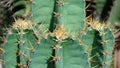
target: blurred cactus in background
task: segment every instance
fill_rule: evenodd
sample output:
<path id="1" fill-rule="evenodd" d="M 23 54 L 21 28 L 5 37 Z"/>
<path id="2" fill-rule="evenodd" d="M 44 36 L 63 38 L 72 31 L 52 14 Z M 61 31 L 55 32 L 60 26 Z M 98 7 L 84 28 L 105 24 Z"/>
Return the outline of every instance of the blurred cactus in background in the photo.
<path id="1" fill-rule="evenodd" d="M 111 23 L 115 28 L 115 44 L 114 57 L 114 66 L 115 68 L 119 68 L 120 66 L 120 60 L 119 62 L 120 57 L 119 59 L 120 55 L 119 56 L 120 52 L 120 17 L 119 19 L 120 15 L 119 16 L 120 7 L 119 9 L 120 0 L 115 0 L 114 5 L 110 14 L 109 21 L 110 23 L 111 21 Z"/>

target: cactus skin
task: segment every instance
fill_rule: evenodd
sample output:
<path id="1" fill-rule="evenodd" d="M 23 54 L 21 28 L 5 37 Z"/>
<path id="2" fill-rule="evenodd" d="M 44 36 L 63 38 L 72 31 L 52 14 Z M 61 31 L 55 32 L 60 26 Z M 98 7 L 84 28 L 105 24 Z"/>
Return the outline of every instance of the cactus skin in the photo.
<path id="1" fill-rule="evenodd" d="M 78 0 L 73 0 L 75 1 L 71 0 L 67 1 L 61 0 L 56 0 L 55 5 L 54 12 L 53 12 L 55 17 L 54 18 L 52 23 L 51 24 L 52 26 L 58 24 L 64 28 L 66 30 L 66 33 L 69 33 L 69 37 L 65 39 L 62 39 L 62 41 L 57 41 L 57 43 L 55 47 L 56 47 L 60 47 L 58 49 L 56 48 L 55 51 L 55 57 L 52 59 L 56 59 L 55 62 L 56 60 L 55 65 L 56 63 L 56 68 L 79 68 L 79 67 L 81 68 L 85 66 L 87 67 L 85 68 L 89 68 L 90 67 L 88 61 L 88 56 L 89 55 L 85 54 L 85 50 L 87 45 L 83 44 L 85 45 L 80 45 L 79 39 L 75 40 L 72 40 L 71 36 L 75 36 L 78 37 L 84 26 L 85 13 L 84 12 L 85 6 L 85 2 L 81 0 L 82 1 Z M 58 35 L 57 33 L 56 39 L 57 38 L 56 40 L 59 40 Z M 84 58 L 80 58 L 78 57 L 83 57 L 84 55 Z M 61 27 L 58 27 L 58 31 L 60 28 Z M 60 31 L 64 33 L 65 33 L 64 31 Z M 75 28 L 70 28 L 70 27 L 74 27 Z M 82 62 L 84 63 L 80 63 L 80 61 Z M 84 38 L 83 39 L 85 42 Z M 89 42 L 88 44 L 90 45 Z M 76 61 L 71 61 L 74 60 Z M 70 65 L 73 64 L 75 65 Z M 63 36 L 62 38 L 64 38 Z M 57 26 L 56 27 L 57 29 Z"/>
<path id="2" fill-rule="evenodd" d="M 119 24 L 120 18 L 119 11 L 120 13 L 119 3 L 120 5 L 120 0 L 116 0 L 113 7 L 111 12 L 110 15 L 109 20 L 112 24 L 116 25 Z"/>
<path id="3" fill-rule="evenodd" d="M 16 68 L 17 64 L 17 55 L 16 54 L 18 49 L 17 44 L 18 46 L 17 41 L 17 35 L 14 33 L 10 34 L 6 37 L 6 42 L 3 46 L 4 51 L 5 51 L 3 59 L 5 63 L 4 68 Z M 12 46 L 11 47 L 11 45 L 12 45 Z M 11 62 L 12 62 L 12 63 L 11 64 Z"/>
<path id="4" fill-rule="evenodd" d="M 99 32 L 95 30 L 94 33 L 95 35 L 93 43 L 92 48 L 94 48 L 91 52 L 91 57 L 93 57 L 91 63 L 91 67 L 98 67 L 102 64 L 101 63 L 98 57 L 101 56 L 102 56 L 101 51 L 103 48 L 101 42 L 100 44 L 101 38 L 99 35 Z M 96 61 L 96 62 L 95 63 L 95 61 Z"/>
<path id="5" fill-rule="evenodd" d="M 18 32 L 13 39 L 15 38 L 15 41 L 11 41 L 17 46 L 15 46 L 11 49 L 15 48 L 17 50 L 13 50 L 10 54 L 15 54 L 11 57 L 13 58 L 17 58 L 12 60 L 16 61 L 14 62 L 14 66 L 11 67 L 11 66 L 8 68 L 16 68 L 16 66 L 19 68 L 21 67 L 26 68 L 51 68 L 88 68 L 95 67 L 98 63 L 91 62 L 95 60 L 96 57 L 99 62 L 99 67 L 105 68 L 110 66 L 108 63 L 108 65 L 105 63 L 111 61 L 109 56 L 112 56 L 112 47 L 109 48 L 107 45 L 112 45 L 113 43 L 113 38 L 111 32 L 112 31 L 106 30 L 104 31 L 106 34 L 102 36 L 98 35 L 101 33 L 98 32 L 98 33 L 97 37 L 95 33 L 95 37 L 94 35 L 94 29 L 89 29 L 87 25 L 84 26 L 85 12 L 84 14 L 85 4 L 83 0 L 70 0 L 66 1 L 62 0 L 54 0 L 50 1 L 46 0 L 33 0 L 33 1 L 31 5 L 31 12 L 33 16 L 31 18 L 32 21 L 37 23 L 39 23 L 32 26 L 32 29 L 29 29 L 29 27 L 24 27 L 24 26 L 29 24 L 30 23 L 24 24 L 27 21 L 23 22 L 16 22 L 21 24 L 17 25 L 22 27 L 22 31 L 19 26 L 17 32 Z M 9 51 L 10 52 L 7 45 L 9 45 L 9 47 L 12 47 L 12 45 L 8 44 L 6 45 L 3 46 L 3 47 L 6 52 L 4 54 L 3 60 L 8 61 L 9 57 Z M 100 42 L 105 42 L 103 41 L 107 39 L 109 39 L 111 40 L 107 42 L 109 42 L 112 44 L 104 44 Z M 108 57 L 108 55 L 104 55 L 109 49 L 110 51 L 109 50 L 110 53 Z M 98 47 L 98 55 L 96 56 L 96 53 Z M 8 63 L 3 66 L 9 66 Z M 40 1 L 45 3 L 43 3 L 39 4 Z M 95 46 L 96 44 L 101 45 L 99 46 Z M 46 16 L 47 13 L 50 16 Z M 55 26 L 57 28 L 51 28 Z M 73 27 L 74 25 L 74 29 L 69 27 Z M 99 49 L 99 47 L 102 47 L 102 49 Z M 48 8 L 50 9 L 48 13 Z M 53 30 L 48 30 L 48 29 L 52 29 Z M 106 66 L 102 65 L 105 64 L 106 64 Z M 6 43 L 10 43 L 12 42 L 8 42 Z M 53 12 L 54 16 L 52 14 Z M 15 24 L 14 22 L 13 26 Z M 99 30 L 95 30 L 98 31 L 100 31 Z M 13 30 L 15 29 L 14 27 Z M 49 5 L 48 3 L 49 1 Z M 39 26 L 40 24 L 40 28 Z"/>
<path id="6" fill-rule="evenodd" d="M 3 59 L 5 63 L 4 67 L 6 68 L 10 67 L 8 68 L 14 68 L 19 67 L 20 64 L 22 66 L 23 64 L 26 68 L 27 65 L 27 62 L 30 57 L 30 50 L 27 48 L 30 48 L 30 43 L 27 42 L 30 41 L 26 36 L 27 34 L 27 36 L 31 34 L 32 34 L 30 30 L 26 32 L 30 33 L 28 35 L 27 33 L 22 35 L 18 34 L 18 32 L 16 30 L 14 31 L 10 34 L 8 34 L 6 38 L 6 42 L 4 43 L 3 48 L 5 52 L 3 58 Z M 31 37 L 34 36 L 33 34 Z M 13 28 L 12 30 L 14 30 Z M 23 42 L 24 40 L 24 44 Z"/>
<path id="7" fill-rule="evenodd" d="M 71 0 L 67 1 L 62 0 L 64 1 L 60 0 L 56 0 L 55 8 L 54 9 L 54 13 L 55 17 L 54 22 L 52 25 L 54 25 L 54 23 L 58 23 L 64 26 L 64 27 L 69 34 L 71 35 L 75 34 L 73 35 L 79 35 L 80 29 L 81 31 L 84 26 L 85 12 L 84 14 L 85 6 L 85 2 L 82 0 L 73 0 L 75 1 Z M 74 29 L 72 28 L 68 28 L 70 27 L 74 27 Z"/>
<path id="8" fill-rule="evenodd" d="M 110 29 L 106 29 L 104 30 L 105 34 L 105 35 L 102 36 L 102 41 L 103 49 L 104 49 L 102 53 L 103 53 L 103 62 L 102 60 L 103 67 L 101 68 L 110 68 L 112 60 L 112 56 L 114 45 L 114 37 L 112 31 Z"/>
<path id="9" fill-rule="evenodd" d="M 91 51 L 88 50 L 91 50 L 90 47 L 92 44 L 92 40 L 93 42 L 94 35 L 92 31 L 85 31 L 87 32 L 86 35 L 82 35 L 81 38 L 77 38 L 74 40 L 70 38 L 66 39 L 65 42 L 61 43 L 61 44 L 62 45 L 58 44 L 61 48 L 59 49 L 55 49 L 56 51 L 56 56 L 60 58 L 60 60 L 56 61 L 56 68 L 85 68 L 83 67 L 88 68 L 90 68 L 89 60 L 89 56 L 91 55 L 89 55 Z M 88 39 L 89 38 L 91 39 Z"/>
<path id="10" fill-rule="evenodd" d="M 52 48 L 54 44 L 50 39 L 51 38 L 45 39 L 44 38 L 42 39 L 41 40 L 40 44 L 38 44 L 34 45 L 35 52 L 31 54 L 31 62 L 29 66 L 31 68 L 41 68 L 39 67 L 44 68 L 50 68 L 48 64 L 54 61 L 50 60 L 49 60 L 52 56 Z M 54 64 L 52 67 L 53 68 Z"/>
<path id="11" fill-rule="evenodd" d="M 20 65 L 24 65 L 22 66 L 27 68 L 28 66 L 29 68 L 29 65 L 31 61 L 31 53 L 32 53 L 34 49 L 33 48 L 33 44 L 35 44 L 36 40 L 34 33 L 32 30 L 25 30 L 25 34 L 19 34 L 18 36 L 18 40 L 22 42 L 20 44 L 19 42 L 18 49 L 18 61 L 19 59 L 18 65 L 20 68 Z M 31 38 L 32 38 L 32 39 L 31 40 Z"/>
<path id="12" fill-rule="evenodd" d="M 54 5 L 54 0 L 33 0 L 31 6 L 31 11 L 32 15 L 31 19 L 32 21 L 37 23 L 41 23 L 44 29 L 49 29 L 50 24 L 52 17 Z"/>
<path id="13" fill-rule="evenodd" d="M 96 2 L 96 6 L 98 14 L 101 15 L 102 12 L 106 2 L 106 0 L 97 0 Z"/>
<path id="14" fill-rule="evenodd" d="M 113 47 L 114 43 L 114 38 L 111 30 L 107 28 L 105 29 L 104 29 L 103 33 L 105 33 L 105 34 L 101 36 L 100 34 L 101 33 L 95 30 L 95 35 L 94 42 L 92 47 L 96 49 L 93 49 L 91 53 L 91 57 L 93 57 L 92 60 L 94 61 L 91 61 L 91 65 L 92 67 L 96 67 L 97 68 L 97 67 L 104 68 L 110 68 L 112 60 L 112 56 L 114 45 Z"/>

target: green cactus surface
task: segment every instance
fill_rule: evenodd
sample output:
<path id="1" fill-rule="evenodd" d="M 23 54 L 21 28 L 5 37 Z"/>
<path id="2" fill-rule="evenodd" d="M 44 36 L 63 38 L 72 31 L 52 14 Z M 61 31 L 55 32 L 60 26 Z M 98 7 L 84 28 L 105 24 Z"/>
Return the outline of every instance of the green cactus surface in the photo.
<path id="1" fill-rule="evenodd" d="M 95 30 L 95 35 L 94 42 L 92 47 L 94 48 L 91 52 L 92 62 L 91 60 L 91 65 L 92 67 L 96 67 L 97 68 L 97 67 L 104 68 L 110 68 L 110 67 L 112 60 L 112 56 L 114 45 L 113 47 L 114 43 L 114 38 L 111 30 L 107 28 L 104 30 L 105 31 L 99 32 Z"/>
<path id="2" fill-rule="evenodd" d="M 102 12 L 104 7 L 107 0 L 97 0 L 96 2 L 96 6 L 98 14 L 100 14 L 100 16 Z"/>
<path id="3" fill-rule="evenodd" d="M 52 19 L 53 10 L 54 6 L 54 2 L 56 1 L 53 0 L 33 0 L 31 6 L 31 11 L 32 15 L 31 20 L 37 23 L 41 23 L 42 24 L 41 27 L 42 25 L 44 29 L 49 29 L 50 23 Z"/>
<path id="4" fill-rule="evenodd" d="M 15 33 L 11 33 L 13 34 L 9 34 L 6 38 L 6 42 L 4 46 L 3 44 L 4 53 L 5 51 L 4 55 L 3 60 L 4 58 L 5 63 L 4 67 L 7 68 L 16 68 L 17 62 L 17 55 L 16 54 L 18 49 L 17 44 L 18 46 L 17 39 L 17 35 Z M 11 47 L 11 45 L 12 45 L 12 46 Z"/>
<path id="5" fill-rule="evenodd" d="M 112 60 L 112 55 L 114 42 L 114 38 L 111 30 L 102 24 L 97 22 L 95 23 L 89 22 L 91 23 L 85 22 L 85 1 L 81 0 L 32 0 L 34 1 L 28 0 L 23 0 L 19 1 L 14 1 L 13 4 L 14 7 L 21 5 L 24 5 L 25 8 L 20 10 L 16 11 L 16 14 L 19 15 L 19 11 L 21 16 L 21 11 L 25 11 L 24 13 L 28 15 L 31 14 L 31 16 L 19 18 L 16 18 L 14 23 L 13 23 L 11 28 L 8 29 L 8 34 L 5 38 L 5 42 L 2 46 L 4 52 L 3 54 L 4 68 L 110 68 L 110 64 Z"/>
<path id="6" fill-rule="evenodd" d="M 55 7 L 53 13 L 54 11 L 54 15 L 55 17 L 54 22 L 52 25 L 54 25 L 54 23 L 60 23 L 59 24 L 63 25 L 66 30 L 66 31 L 70 33 L 70 35 L 74 35 L 72 34 L 77 35 L 79 35 L 79 31 L 82 30 L 82 29 L 84 26 L 85 12 L 84 14 L 85 6 L 85 2 L 82 0 L 73 0 L 75 1 L 71 0 L 56 0 L 56 2 Z M 73 28 L 68 28 L 70 27 L 75 27 Z"/>
<path id="7" fill-rule="evenodd" d="M 114 3 L 114 5 L 110 14 L 110 16 L 109 20 L 112 24 L 117 25 L 115 24 L 119 24 L 120 19 L 120 15 L 119 14 L 120 10 L 119 6 L 120 2 L 119 0 L 116 0 Z"/>

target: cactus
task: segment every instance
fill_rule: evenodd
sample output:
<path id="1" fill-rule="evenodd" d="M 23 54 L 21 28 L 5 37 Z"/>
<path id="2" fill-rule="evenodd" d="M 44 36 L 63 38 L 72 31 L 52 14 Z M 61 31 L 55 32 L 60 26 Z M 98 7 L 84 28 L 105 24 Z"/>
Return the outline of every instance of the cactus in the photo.
<path id="1" fill-rule="evenodd" d="M 114 3 L 114 5 L 110 14 L 110 16 L 109 20 L 112 24 L 116 25 L 117 23 L 118 25 L 120 20 L 118 19 L 120 18 L 119 14 L 120 8 L 118 8 L 118 7 L 120 3 L 120 1 L 118 0 L 116 0 Z"/>
<path id="2" fill-rule="evenodd" d="M 100 0 L 96 1 L 96 6 L 98 14 L 101 15 L 102 12 L 104 7 L 107 0 Z"/>
<path id="3" fill-rule="evenodd" d="M 33 0 L 31 6 L 31 11 L 32 15 L 31 19 L 33 22 L 40 23 L 42 24 L 44 29 L 49 29 L 50 23 L 52 19 L 53 10 L 54 6 L 54 0 Z M 41 2 L 43 3 L 40 3 Z"/>
<path id="4" fill-rule="evenodd" d="M 56 2 L 55 7 L 56 5 L 55 9 L 54 14 L 56 17 L 57 18 L 53 21 L 62 25 L 63 25 L 67 32 L 70 32 L 70 35 L 74 35 L 72 34 L 76 35 L 80 33 L 78 32 L 81 31 L 84 26 L 84 22 L 85 14 L 84 12 L 85 6 L 84 2 L 85 3 L 84 1 L 80 1 L 76 0 L 75 1 L 71 0 L 69 1 L 65 1 L 57 0 L 57 4 Z M 71 28 L 73 29 L 69 28 L 70 27 L 73 26 L 74 28 L 75 29 Z M 75 33 L 77 34 L 74 34 Z"/>
<path id="5" fill-rule="evenodd" d="M 107 21 L 110 15 L 111 10 L 113 5 L 114 0 L 106 0 L 106 2 L 103 9 L 101 14 L 100 17 L 100 21 L 105 21 L 103 22 Z"/>
<path id="6" fill-rule="evenodd" d="M 17 16 L 28 17 L 30 16 L 30 5 L 29 7 L 30 2 L 29 1 L 21 0 L 18 1 L 14 0 L 12 6 L 11 4 L 11 8 L 14 8 L 11 10 L 14 10 L 13 14 L 14 12 L 13 16 Z M 20 5 L 22 8 L 21 9 L 17 9 Z"/>
<path id="7" fill-rule="evenodd" d="M 97 67 L 104 68 L 110 68 L 112 60 L 112 56 L 114 45 L 114 39 L 112 31 L 107 27 L 106 28 L 105 24 L 98 23 L 96 24 L 92 23 L 94 24 L 92 25 L 95 30 L 95 34 L 94 41 L 92 46 L 93 50 L 91 52 L 91 57 L 92 57 L 91 61 L 91 65 L 92 67 L 96 67 L 97 68 Z"/>
<path id="8" fill-rule="evenodd" d="M 9 12 L 9 13 L 13 14 L 10 16 L 14 17 L 18 17 L 16 16 L 22 17 L 26 17 L 30 16 L 30 5 L 29 7 L 30 2 L 27 0 L 5 0 L 0 3 L 3 4 L 5 8 L 6 7 Z"/>
<path id="9" fill-rule="evenodd" d="M 85 2 L 82 0 L 50 0 L 52 1 L 46 0 L 39 0 L 27 1 L 21 0 L 14 4 L 13 6 L 17 6 L 22 4 L 27 3 L 27 7 L 30 9 L 24 9 L 28 12 L 25 13 L 28 14 L 31 12 L 32 16 L 27 18 L 21 19 L 15 19 L 15 21 L 10 29 L 8 29 L 8 34 L 6 37 L 6 41 L 3 46 L 2 44 L 3 50 L 3 54 L 4 68 L 32 68 L 83 68 L 89 68 L 94 67 L 99 63 L 100 68 L 109 68 L 110 64 L 106 62 L 111 62 L 113 46 L 114 45 L 113 41 L 114 41 L 112 33 L 108 28 L 106 29 L 103 27 L 107 27 L 99 23 L 89 23 L 84 22 L 85 16 L 84 9 L 85 11 Z M 100 62 L 93 62 L 94 60 Z M 99 49 L 100 46 L 103 49 Z M 39 2 L 44 2 L 40 4 Z M 99 46 L 94 46 L 96 45 L 101 45 Z M 95 52 L 98 51 L 98 53 Z M 28 11 L 31 10 L 30 12 Z M 75 27 L 73 28 L 70 27 Z M 95 33 L 97 32 L 98 34 Z M 107 42 L 105 41 L 108 40 Z M 29 2 L 29 6 L 28 5 Z"/>
<path id="10" fill-rule="evenodd" d="M 28 46 L 30 45 L 26 43 L 26 38 L 28 41 L 28 37 L 27 39 L 25 35 L 28 35 L 27 33 L 26 32 L 24 36 L 23 31 L 20 31 L 24 29 L 22 27 L 26 28 L 24 27 L 29 26 L 24 24 L 26 24 L 26 21 L 22 21 L 20 18 L 18 21 L 16 21 L 12 28 L 9 30 L 8 29 L 8 34 L 5 40 L 5 42 L 3 46 L 2 46 L 4 49 L 4 53 L 5 51 L 3 58 L 5 62 L 3 63 L 5 63 L 4 67 L 6 68 L 10 67 L 8 68 L 15 68 L 19 66 L 21 62 L 22 63 L 24 62 L 22 60 L 26 61 L 25 60 L 25 58 L 22 58 L 24 54 L 24 53 L 21 52 L 22 50 L 24 52 L 25 50 L 30 51 L 28 50 L 27 50 L 27 46 Z M 30 34 L 30 31 L 28 30 L 29 35 L 32 34 L 31 32 Z M 21 26 L 21 24 L 23 24 L 26 26 Z M 26 45 L 25 47 L 24 42 L 24 40 Z M 6 49 L 9 48 L 11 49 Z M 17 29 L 18 27 L 18 31 Z M 26 51 L 25 53 L 26 54 Z"/>

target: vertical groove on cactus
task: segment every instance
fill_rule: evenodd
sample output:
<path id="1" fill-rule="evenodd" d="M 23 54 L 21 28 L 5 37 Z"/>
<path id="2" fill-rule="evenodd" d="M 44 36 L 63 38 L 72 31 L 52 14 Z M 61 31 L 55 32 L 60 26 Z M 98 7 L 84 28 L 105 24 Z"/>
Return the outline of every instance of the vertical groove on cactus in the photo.
<path id="1" fill-rule="evenodd" d="M 80 0 L 73 0 L 75 1 L 71 0 L 67 1 L 62 0 L 64 1 L 60 0 L 55 0 L 56 2 L 56 6 L 55 4 L 56 8 L 55 6 L 55 11 L 53 12 L 56 19 L 55 18 L 54 23 L 57 23 L 63 25 L 66 30 L 70 35 L 74 34 L 75 35 L 79 35 L 79 31 L 82 30 L 83 26 L 84 27 L 85 11 L 84 13 L 85 9 L 85 2 L 83 0 L 79 1 Z M 68 28 L 70 27 L 74 27 L 74 29 L 72 28 Z"/>
<path id="2" fill-rule="evenodd" d="M 34 35 L 32 30 L 25 30 L 25 32 L 24 30 L 25 34 L 19 34 L 18 37 L 18 44 L 19 42 L 18 48 L 19 46 L 18 54 L 19 58 L 17 59 L 19 59 L 18 66 L 21 67 L 27 67 L 25 68 L 29 67 L 29 65 L 31 61 L 31 54 L 30 56 L 31 52 L 33 52 L 34 51 L 33 44 L 36 44 L 34 43 L 36 39 Z M 32 40 L 29 39 L 32 38 Z M 29 36 L 30 36 L 30 37 L 29 38 Z"/>
<path id="3" fill-rule="evenodd" d="M 76 37 L 70 38 L 72 37 L 67 38 L 69 37 L 64 38 L 62 35 L 62 40 L 60 40 L 61 36 L 60 38 L 59 33 L 60 32 L 56 33 L 56 40 L 57 42 L 53 49 L 55 49 L 55 57 L 53 57 L 53 58 L 56 63 L 56 67 L 59 68 L 67 68 L 69 67 L 74 68 L 72 67 L 76 68 L 80 67 L 80 68 L 84 67 L 88 68 L 90 67 L 90 63 L 88 58 L 90 57 L 90 53 L 92 49 L 91 46 L 92 46 L 92 42 L 94 37 L 93 31 L 91 31 L 87 30 L 86 32 L 85 30 L 85 35 L 80 34 L 82 35 L 79 37 L 78 36 Z M 63 32 L 62 30 L 61 32 Z M 82 58 L 79 58 L 80 57 Z M 72 61 L 73 60 L 75 61 Z"/>
<path id="4" fill-rule="evenodd" d="M 107 29 L 104 30 L 105 33 L 102 37 L 102 41 L 101 41 L 103 48 L 104 49 L 102 53 L 103 53 L 103 58 L 102 65 L 103 67 L 101 68 L 110 68 L 111 64 L 113 59 L 112 60 L 112 56 L 114 45 L 114 39 L 113 34 L 111 30 L 107 28 Z"/>
<path id="5" fill-rule="evenodd" d="M 52 55 L 51 56 L 52 52 L 52 48 L 54 44 L 51 40 L 50 42 L 50 38 L 48 39 L 41 39 L 41 40 L 40 44 L 36 45 L 34 45 L 35 51 L 35 52 L 31 54 L 31 59 L 30 68 L 40 68 L 38 67 L 47 68 L 48 67 L 49 68 L 48 65 L 48 63 L 53 62 L 52 60 L 48 61 L 49 59 Z"/>
<path id="6" fill-rule="evenodd" d="M 71 41 L 73 40 L 69 38 L 70 39 L 66 39 L 69 37 L 67 36 L 73 36 L 73 35 L 77 37 L 80 33 L 81 29 L 82 30 L 84 26 L 84 21 L 85 15 L 84 11 L 85 7 L 84 1 L 80 1 L 74 0 L 76 1 L 68 0 L 70 1 L 55 0 L 56 1 L 55 5 L 55 9 L 54 7 L 55 11 L 53 12 L 54 14 L 54 18 L 55 16 L 54 22 L 50 25 L 56 25 L 56 29 L 53 32 L 54 36 L 55 35 L 57 43 L 54 47 L 55 51 L 55 57 L 54 55 L 53 59 L 56 63 L 56 67 L 58 68 L 71 67 L 80 67 L 80 66 L 82 67 L 83 66 L 82 63 L 77 63 L 80 61 L 81 60 L 77 57 L 81 55 L 84 55 L 85 58 L 86 56 L 85 60 L 86 58 L 86 61 L 84 61 L 86 65 L 87 65 L 88 62 L 87 57 L 85 54 L 84 51 L 84 48 L 85 50 L 84 46 L 81 46 L 83 49 L 83 51 L 79 54 L 77 53 L 81 52 L 78 50 L 82 49 L 78 46 L 80 46 L 79 44 L 78 40 Z M 76 60 L 78 59 L 79 61 L 74 61 L 73 61 L 69 59 L 71 56 L 71 59 L 75 59 L 76 57 Z M 70 54 L 69 51 L 74 52 L 75 50 L 75 55 Z M 81 65 L 71 65 L 71 63 L 75 64 L 76 63 Z M 76 28 L 72 28 L 72 29 L 68 27 L 73 27 L 73 26 Z M 69 48 L 69 45 L 71 49 L 70 50 L 66 49 Z M 70 56 L 69 58 L 65 56 Z M 89 65 L 87 66 L 88 68 L 89 66 Z M 65 39 L 65 43 L 64 41 Z M 68 52 L 69 54 L 67 54 Z M 77 54 L 78 56 L 76 56 Z M 79 13 L 80 12 L 82 13 Z"/>
<path id="7" fill-rule="evenodd" d="M 102 55 L 103 56 L 104 55 L 100 52 L 103 51 L 103 48 L 101 43 L 99 42 L 102 40 L 100 36 L 98 31 L 95 30 L 94 33 L 95 34 L 94 41 L 92 46 L 93 50 L 91 52 L 91 58 L 92 56 L 91 63 L 91 67 L 95 67 L 96 68 L 102 66 L 101 62 L 102 63 L 100 60 L 101 59 L 103 59 Z M 99 59 L 99 58 L 100 58 L 100 59 Z"/>
<path id="8" fill-rule="evenodd" d="M 48 29 L 50 25 L 50 23 L 52 16 L 54 4 L 54 0 L 33 0 L 32 3 L 31 7 L 31 11 L 32 15 L 31 20 L 37 23 L 41 23 L 42 25 L 40 26 L 43 26 L 43 29 Z"/>
<path id="9" fill-rule="evenodd" d="M 112 33 L 110 29 L 106 28 L 102 31 L 96 31 L 95 29 L 95 35 L 94 42 L 92 47 L 96 49 L 93 49 L 91 53 L 91 57 L 93 57 L 91 62 L 91 66 L 94 67 L 109 68 L 110 68 L 112 60 L 112 56 L 114 45 L 114 38 Z"/>

